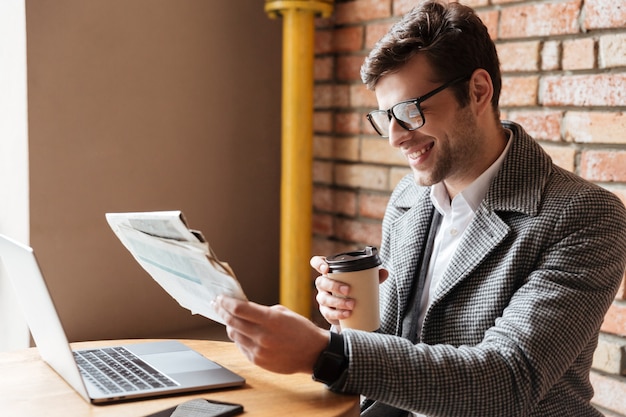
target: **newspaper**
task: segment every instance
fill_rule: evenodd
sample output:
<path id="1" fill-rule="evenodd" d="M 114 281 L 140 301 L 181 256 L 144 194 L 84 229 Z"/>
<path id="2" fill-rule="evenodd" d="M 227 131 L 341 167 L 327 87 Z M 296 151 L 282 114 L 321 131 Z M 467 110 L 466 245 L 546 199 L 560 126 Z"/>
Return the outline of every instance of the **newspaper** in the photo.
<path id="1" fill-rule="evenodd" d="M 157 211 L 153 212 L 119 213 L 106 213 L 106 219 L 115 234 L 136 260 L 162 288 L 166 291 L 182 306 L 190 310 L 192 314 L 200 314 L 219 323 L 224 324 L 211 305 L 211 301 L 221 294 L 241 299 L 247 299 L 238 281 L 228 264 L 219 261 L 201 232 L 189 229 L 181 211 Z"/>

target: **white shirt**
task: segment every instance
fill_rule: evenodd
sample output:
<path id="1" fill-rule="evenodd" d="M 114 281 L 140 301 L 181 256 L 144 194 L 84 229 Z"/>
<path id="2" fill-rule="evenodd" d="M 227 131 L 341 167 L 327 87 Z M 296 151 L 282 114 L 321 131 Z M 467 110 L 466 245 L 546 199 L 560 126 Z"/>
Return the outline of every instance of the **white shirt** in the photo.
<path id="1" fill-rule="evenodd" d="M 442 216 L 442 220 L 434 240 L 432 253 L 425 282 L 420 305 L 417 334 L 421 334 L 422 325 L 427 311 L 437 290 L 439 283 L 459 244 L 466 229 L 475 216 L 475 212 L 484 198 L 491 183 L 501 166 L 510 146 L 510 139 L 504 150 L 495 162 L 466 188 L 451 200 L 444 184 L 438 183 L 432 186 L 430 197 L 435 207 Z M 512 134 L 511 130 L 505 129 L 506 134 L 509 139 Z M 426 417 L 422 415 L 414 413 L 414 417 Z"/>

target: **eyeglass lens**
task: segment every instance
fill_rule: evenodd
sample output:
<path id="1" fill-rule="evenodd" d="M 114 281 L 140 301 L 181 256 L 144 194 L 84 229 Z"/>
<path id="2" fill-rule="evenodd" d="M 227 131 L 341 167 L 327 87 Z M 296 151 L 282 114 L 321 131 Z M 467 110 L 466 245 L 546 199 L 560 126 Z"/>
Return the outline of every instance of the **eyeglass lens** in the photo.
<path id="1" fill-rule="evenodd" d="M 420 127 L 425 123 L 421 112 L 415 101 L 398 103 L 389 110 L 404 129 L 410 130 L 414 130 Z M 379 111 L 374 111 L 370 113 L 370 120 L 379 134 L 383 136 L 389 136 L 390 121 L 391 114 L 383 110 Z"/>

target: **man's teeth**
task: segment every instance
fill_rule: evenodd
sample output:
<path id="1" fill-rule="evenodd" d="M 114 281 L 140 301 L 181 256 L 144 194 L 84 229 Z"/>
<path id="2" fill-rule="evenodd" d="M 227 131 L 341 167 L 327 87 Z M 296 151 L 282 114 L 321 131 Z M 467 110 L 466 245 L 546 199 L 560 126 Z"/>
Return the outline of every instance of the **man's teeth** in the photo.
<path id="1" fill-rule="evenodd" d="M 422 149 L 408 154 L 409 157 L 414 159 L 417 158 L 425 153 L 431 149 L 432 149 L 433 145 L 434 144 L 431 144 Z"/>

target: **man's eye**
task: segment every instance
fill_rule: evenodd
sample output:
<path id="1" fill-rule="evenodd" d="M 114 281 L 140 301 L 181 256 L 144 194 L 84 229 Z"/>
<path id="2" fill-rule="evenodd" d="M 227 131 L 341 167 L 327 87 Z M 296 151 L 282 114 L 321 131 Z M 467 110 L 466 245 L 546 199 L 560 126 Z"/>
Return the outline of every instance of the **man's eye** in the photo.
<path id="1" fill-rule="evenodd" d="M 409 118 L 416 118 L 420 116 L 419 110 L 415 107 L 412 108 L 407 110 L 407 114 Z"/>

